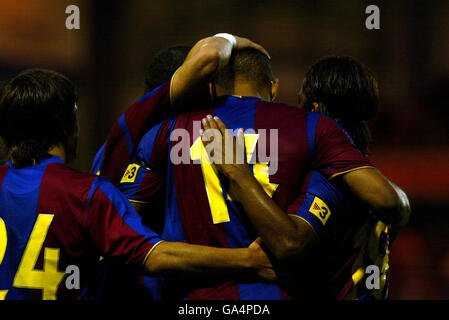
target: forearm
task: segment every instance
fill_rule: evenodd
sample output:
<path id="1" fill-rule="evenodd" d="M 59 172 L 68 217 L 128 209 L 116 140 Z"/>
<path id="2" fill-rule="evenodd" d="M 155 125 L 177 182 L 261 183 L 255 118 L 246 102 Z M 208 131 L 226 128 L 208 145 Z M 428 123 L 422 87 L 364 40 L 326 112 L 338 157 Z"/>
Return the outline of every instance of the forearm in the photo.
<path id="1" fill-rule="evenodd" d="M 205 38 L 196 43 L 188 55 L 182 66 L 177 71 L 172 78 L 170 98 L 173 104 L 184 103 L 188 103 L 191 98 L 195 96 L 196 92 L 208 84 L 215 74 L 223 67 L 227 65 L 232 54 L 233 50 L 240 50 L 248 48 L 252 48 L 258 50 L 269 57 L 268 52 L 261 46 L 245 38 L 227 35 L 225 39 L 222 35 Z"/>
<path id="2" fill-rule="evenodd" d="M 173 104 L 185 103 L 194 97 L 197 91 L 207 85 L 208 83 L 219 69 L 228 63 L 232 53 L 233 46 L 231 42 L 223 38 L 217 37 L 208 37 L 197 42 L 192 49 L 183 64 L 174 75 L 172 79 L 170 98 Z"/>
<path id="3" fill-rule="evenodd" d="M 402 227 L 406 225 L 408 221 L 408 217 L 410 213 L 410 208 L 407 197 L 404 192 L 385 177 L 376 169 L 360 169 L 344 175 L 343 180 L 349 188 L 360 200 L 370 206 L 376 216 L 384 223 L 397 227 Z"/>
<path id="4" fill-rule="evenodd" d="M 145 264 L 146 273 L 150 276 L 166 276 L 206 278 L 211 277 L 241 277 L 250 276 L 255 270 L 252 256 L 249 249 L 235 249 L 217 248 L 194 245 L 176 242 L 163 242 L 150 254 Z"/>
<path id="5" fill-rule="evenodd" d="M 201 75 L 203 77 L 211 77 L 214 73 L 227 64 L 231 56 L 233 48 L 233 44 L 225 38 L 219 37 L 208 37 L 197 42 L 191 50 L 186 58 L 186 62 L 193 60 L 195 56 L 201 56 L 202 51 L 210 54 L 209 59 L 202 59 L 197 62 L 197 66 L 199 71 L 209 64 L 213 67 L 205 70 Z"/>
<path id="6" fill-rule="evenodd" d="M 409 201 L 407 196 L 403 190 L 391 181 L 389 181 L 390 183 L 397 193 L 399 198 L 399 202 L 400 218 L 397 224 L 396 225 L 397 228 L 403 228 L 408 224 L 410 217 L 411 209 Z"/>
<path id="7" fill-rule="evenodd" d="M 302 242 L 301 233 L 296 223 L 268 196 L 255 178 L 250 175 L 233 179 L 231 183 L 234 191 L 245 210 L 253 226 L 269 250 L 273 253 L 277 260 L 281 261 L 294 255 L 297 255 L 302 246 Z"/>

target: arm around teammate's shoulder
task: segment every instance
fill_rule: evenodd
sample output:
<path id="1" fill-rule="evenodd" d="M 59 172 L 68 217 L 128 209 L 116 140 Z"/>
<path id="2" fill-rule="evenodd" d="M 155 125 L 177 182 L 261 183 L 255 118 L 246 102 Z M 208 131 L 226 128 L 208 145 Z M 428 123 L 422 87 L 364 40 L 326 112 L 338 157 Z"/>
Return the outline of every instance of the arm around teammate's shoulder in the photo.
<path id="1" fill-rule="evenodd" d="M 248 48 L 256 49 L 269 56 L 266 50 L 261 46 L 245 38 L 228 35 L 233 38 L 233 42 L 226 38 L 216 35 L 216 36 L 204 38 L 196 43 L 189 53 L 181 67 L 176 71 L 171 80 L 170 97 L 172 104 L 186 103 L 190 102 L 197 92 L 201 91 L 210 81 L 217 71 L 218 71 L 227 64 L 233 51 Z"/>
<path id="2" fill-rule="evenodd" d="M 152 250 L 145 261 L 145 273 L 150 276 L 168 276 L 183 277 L 206 278 L 233 280 L 243 279 L 246 281 L 252 281 L 274 283 L 277 279 L 271 263 L 268 257 L 261 247 L 257 242 L 253 242 L 249 248 L 239 248 L 235 249 L 225 248 L 219 248 L 176 242 L 162 242 Z"/>
<path id="3" fill-rule="evenodd" d="M 355 146 L 345 131 L 333 120 L 323 116 L 318 116 L 316 124 L 316 135 L 314 141 L 314 156 L 313 167 L 320 171 L 326 178 L 337 181 L 341 179 L 353 194 L 372 209 L 380 220 L 387 224 L 403 227 L 407 222 L 410 209 L 406 195 L 391 183 Z"/>
<path id="4" fill-rule="evenodd" d="M 383 175 L 379 170 L 373 168 L 371 169 L 362 169 L 353 171 L 343 175 L 342 180 L 356 196 L 369 205 L 373 210 L 376 216 L 383 222 L 397 228 L 401 229 L 407 225 L 410 215 L 411 210 L 409 201 L 405 192 Z"/>
<path id="5" fill-rule="evenodd" d="M 86 224 L 90 238 L 103 255 L 115 258 L 119 262 L 144 268 L 144 272 L 150 276 L 184 276 L 208 278 L 226 277 L 234 280 L 240 276 L 254 281 L 275 282 L 276 276 L 268 256 L 257 243 L 253 243 L 249 248 L 234 249 L 209 247 L 184 243 L 163 241 L 155 232 L 143 225 L 140 217 L 126 198 L 120 191 L 105 179 L 97 176 L 92 191 L 89 197 L 89 206 Z"/>

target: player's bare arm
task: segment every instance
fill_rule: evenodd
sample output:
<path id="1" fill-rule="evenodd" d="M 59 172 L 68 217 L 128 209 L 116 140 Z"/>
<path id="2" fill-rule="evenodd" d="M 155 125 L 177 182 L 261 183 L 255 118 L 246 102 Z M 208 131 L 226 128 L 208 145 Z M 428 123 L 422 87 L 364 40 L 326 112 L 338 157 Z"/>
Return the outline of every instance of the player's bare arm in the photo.
<path id="1" fill-rule="evenodd" d="M 375 215 L 383 222 L 390 225 L 392 230 L 390 238 L 390 242 L 394 241 L 400 231 L 408 224 L 411 210 L 409 201 L 407 196 L 403 190 L 383 175 L 379 170 L 373 168 L 371 169 L 362 169 L 350 172 L 342 176 L 342 180 L 356 196 L 366 203 L 370 205 Z"/>
<path id="2" fill-rule="evenodd" d="M 171 84 L 170 97 L 172 104 L 185 103 L 190 102 L 189 98 L 194 97 L 197 90 L 208 84 L 217 71 L 227 64 L 232 54 L 233 50 L 239 50 L 247 48 L 253 48 L 258 50 L 269 56 L 268 52 L 261 46 L 245 38 L 234 36 L 235 40 L 235 44 L 226 38 L 219 36 L 213 36 L 198 41 L 191 50 L 181 67 L 177 70 L 173 76 Z"/>
<path id="3" fill-rule="evenodd" d="M 205 130 L 203 134 L 203 143 L 207 146 L 211 141 L 207 135 L 208 129 L 220 130 L 223 141 L 220 145 L 224 147 L 220 150 L 214 148 L 214 152 L 221 152 L 223 159 L 226 159 L 226 153 L 230 151 L 225 149 L 225 147 L 232 145 L 234 149 L 233 153 L 234 157 L 233 162 L 225 161 L 213 165 L 231 181 L 233 192 L 233 197 L 237 198 L 244 208 L 252 224 L 269 250 L 273 253 L 278 263 L 292 267 L 292 261 L 301 262 L 309 250 L 315 247 L 318 243 L 318 238 L 312 227 L 306 222 L 295 217 L 290 217 L 269 197 L 255 178 L 246 163 L 238 164 L 235 158 L 237 145 L 244 146 L 244 141 L 243 130 L 239 130 L 237 136 L 237 142 L 234 138 L 223 122 L 218 118 L 208 117 L 203 124 Z M 225 144 L 226 139 L 233 140 L 232 144 Z"/>
<path id="4" fill-rule="evenodd" d="M 342 175 L 341 179 L 358 198 L 369 205 L 372 209 L 377 217 L 383 222 L 390 225 L 396 230 L 400 230 L 408 224 L 410 213 L 410 206 L 409 201 L 405 193 L 397 186 L 388 179 L 378 170 L 374 168 L 356 170 Z"/>
<path id="5" fill-rule="evenodd" d="M 212 276 L 219 278 L 225 277 L 250 279 L 254 281 L 261 281 L 273 284 L 276 280 L 276 276 L 271 263 L 268 257 L 261 247 L 259 243 L 255 241 L 247 248 L 236 249 L 216 248 L 177 242 L 160 242 L 149 254 L 145 262 L 145 271 L 150 276 L 167 276 L 186 277 L 209 278 Z"/>

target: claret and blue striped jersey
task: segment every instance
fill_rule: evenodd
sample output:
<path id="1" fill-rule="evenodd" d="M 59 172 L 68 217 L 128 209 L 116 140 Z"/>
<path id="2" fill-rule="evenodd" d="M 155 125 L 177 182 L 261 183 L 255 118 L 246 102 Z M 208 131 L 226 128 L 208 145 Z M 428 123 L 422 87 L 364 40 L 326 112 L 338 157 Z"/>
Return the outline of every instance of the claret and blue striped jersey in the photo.
<path id="1" fill-rule="evenodd" d="M 65 165 L 59 157 L 53 156 L 33 166 L 17 169 L 10 163 L 0 166 L 0 300 L 35 299 L 76 299 L 82 297 L 89 282 L 93 277 L 100 256 L 111 257 L 118 262 L 132 266 L 137 270 L 142 270 L 142 265 L 154 246 L 161 241 L 155 233 L 142 225 L 140 216 L 136 213 L 125 197 L 109 182 L 104 178 L 74 170 Z M 79 270 L 80 289 L 69 286 L 64 282 L 68 276 L 66 269 L 72 274 L 75 267 Z"/>
<path id="2" fill-rule="evenodd" d="M 127 109 L 114 124 L 108 136 L 106 141 L 97 153 L 93 162 L 91 173 L 101 175 L 108 178 L 114 185 L 118 185 L 121 177 L 127 165 L 131 160 L 139 142 L 144 134 L 153 126 L 167 117 L 170 112 L 170 99 L 169 95 L 170 85 L 170 81 L 146 94 Z"/>
<path id="3" fill-rule="evenodd" d="M 310 297 L 310 293 L 314 288 L 318 288 L 318 295 L 322 298 L 334 300 L 350 299 L 354 300 L 385 299 L 388 291 L 388 272 L 389 248 L 388 227 L 371 214 L 369 209 L 351 195 L 338 189 L 318 171 L 310 171 L 306 177 L 301 188 L 301 195 L 288 207 L 287 212 L 307 221 L 314 229 L 320 240 L 320 246 L 316 250 L 316 262 L 314 266 L 312 281 L 298 288 L 298 296 Z M 370 273 L 366 273 L 368 266 L 376 266 L 379 271 L 379 288 L 367 287 L 365 283 Z M 310 285 L 308 289 L 304 290 L 306 285 Z"/>
<path id="4" fill-rule="evenodd" d="M 249 134 L 245 137 L 252 161 L 250 165 L 258 182 L 285 212 L 299 196 L 303 181 L 311 170 L 316 170 L 327 180 L 344 173 L 372 165 L 355 147 L 342 129 L 333 121 L 317 113 L 313 113 L 281 104 L 271 103 L 252 97 L 225 96 L 216 100 L 210 108 L 203 111 L 183 114 L 155 125 L 141 140 L 133 162 L 128 167 L 122 177 L 120 188 L 131 201 L 142 202 L 154 201 L 155 190 L 165 189 L 165 212 L 148 212 L 149 218 L 154 215 L 164 214 L 165 222 L 161 237 L 166 240 L 229 248 L 247 247 L 257 236 L 240 204 L 232 199 L 232 191 L 225 180 L 214 172 L 210 165 L 201 160 L 202 148 L 197 123 L 208 114 L 218 116 L 231 129 L 244 128 Z M 184 279 L 166 279 L 163 290 L 164 297 L 186 299 L 289 299 L 289 295 L 279 286 L 241 281 L 222 282 L 217 279 L 203 281 Z M 262 130 L 265 130 L 266 156 L 277 150 L 277 171 L 271 174 L 269 170 L 270 162 L 261 154 L 258 146 L 262 141 Z M 178 161 L 186 152 L 189 161 Z M 270 129 L 276 132 L 276 140 L 270 133 Z M 188 145 L 183 147 L 178 144 Z"/>

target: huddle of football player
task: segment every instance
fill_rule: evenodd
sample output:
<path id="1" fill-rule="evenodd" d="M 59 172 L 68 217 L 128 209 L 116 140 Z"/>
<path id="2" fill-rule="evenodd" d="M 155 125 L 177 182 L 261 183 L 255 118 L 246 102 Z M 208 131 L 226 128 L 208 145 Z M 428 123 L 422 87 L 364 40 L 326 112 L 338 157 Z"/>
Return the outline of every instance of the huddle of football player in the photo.
<path id="1" fill-rule="evenodd" d="M 397 234 L 408 222 L 410 209 L 407 197 L 403 191 L 379 172 L 367 157 L 370 135 L 365 121 L 374 117 L 378 107 L 378 88 L 374 75 L 362 64 L 351 57 L 331 56 L 323 58 L 309 68 L 299 92 L 299 106 L 290 106 L 275 102 L 279 85 L 272 69 L 270 56 L 262 46 L 242 37 L 223 33 L 198 41 L 193 47 L 175 46 L 159 52 L 145 74 L 145 94 L 119 117 L 94 160 L 91 175 L 72 169 L 67 165 L 76 157 L 79 128 L 77 118 L 77 96 L 71 80 L 54 71 L 38 69 L 24 71 L 5 84 L 0 94 L 0 134 L 8 153 L 8 161 L 0 170 L 0 299 L 233 299 L 237 300 L 280 299 L 383 299 L 387 297 L 389 249 Z M 66 268 L 73 265 L 80 268 L 81 286 L 75 289 L 65 286 Z M 372 264 L 380 269 L 380 285 L 375 288 L 365 286 L 365 269 Z M 178 156 L 187 161 L 173 161 Z"/>

